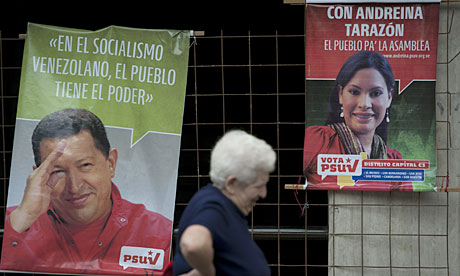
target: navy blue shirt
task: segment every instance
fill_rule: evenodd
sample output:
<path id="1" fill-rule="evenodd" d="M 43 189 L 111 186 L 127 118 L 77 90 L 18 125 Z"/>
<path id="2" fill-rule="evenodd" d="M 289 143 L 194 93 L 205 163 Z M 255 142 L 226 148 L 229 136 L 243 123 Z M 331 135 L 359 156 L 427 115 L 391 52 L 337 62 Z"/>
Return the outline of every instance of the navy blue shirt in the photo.
<path id="1" fill-rule="evenodd" d="M 214 253 L 214 263 L 217 275 L 254 276 L 265 276 L 271 274 L 268 264 L 263 253 L 251 237 L 248 230 L 248 224 L 246 218 L 233 202 L 229 199 L 217 188 L 211 185 L 207 185 L 196 193 L 190 201 L 183 214 L 180 221 L 173 266 L 174 275 L 179 275 L 187 272 L 192 269 L 186 261 L 181 253 L 179 246 L 179 242 L 184 231 L 188 226 L 197 224 L 205 226 L 211 233 L 213 241 Z"/>

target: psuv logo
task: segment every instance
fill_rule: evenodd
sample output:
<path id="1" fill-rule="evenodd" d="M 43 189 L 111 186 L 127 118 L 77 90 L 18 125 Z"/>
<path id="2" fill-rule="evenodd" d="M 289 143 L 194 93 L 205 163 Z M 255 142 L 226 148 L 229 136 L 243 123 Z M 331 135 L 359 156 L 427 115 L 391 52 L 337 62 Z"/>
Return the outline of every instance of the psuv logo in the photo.
<path id="1" fill-rule="evenodd" d="M 121 250 L 119 261 L 119 265 L 123 267 L 123 269 L 127 269 L 127 267 L 131 267 L 151 269 L 159 270 L 163 269 L 164 254 L 164 250 L 159 249 L 139 247 L 123 246 Z"/>
<path id="2" fill-rule="evenodd" d="M 362 155 L 351 155 L 329 154 L 319 154 L 317 161 L 317 173 L 322 176 L 322 179 L 329 175 L 341 175 L 358 176 L 362 174 Z"/>

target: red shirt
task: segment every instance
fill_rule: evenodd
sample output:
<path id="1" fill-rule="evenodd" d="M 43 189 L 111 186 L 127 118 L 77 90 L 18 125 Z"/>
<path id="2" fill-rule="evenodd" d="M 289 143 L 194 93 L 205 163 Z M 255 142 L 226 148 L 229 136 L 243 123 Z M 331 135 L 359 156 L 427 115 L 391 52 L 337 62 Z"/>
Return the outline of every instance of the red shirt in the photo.
<path id="1" fill-rule="evenodd" d="M 377 182 L 365 181 L 358 181 L 352 186 L 343 186 L 341 189 L 337 182 L 337 176 L 333 175 L 327 176 L 323 179 L 320 175 L 317 174 L 317 158 L 318 154 L 347 154 L 336 132 L 328 126 L 312 126 L 307 128 L 306 127 L 305 135 L 303 165 L 303 170 L 308 182 L 307 189 L 336 190 L 379 190 L 383 191 L 400 190 L 412 191 L 412 183 L 408 182 L 403 183 L 399 182 L 387 182 L 381 181 Z M 402 159 L 401 153 L 397 150 L 386 147 L 387 155 L 387 159 Z"/>
<path id="2" fill-rule="evenodd" d="M 7 211 L 0 269 L 5 270 L 57 273 L 84 274 L 128 274 L 161 275 L 160 271 L 164 270 L 169 262 L 172 225 L 171 221 L 159 214 L 147 210 L 143 204 L 134 204 L 121 198 L 118 188 L 112 183 L 112 195 L 113 206 L 110 214 L 101 223 L 106 225 L 102 231 L 94 231 L 96 225 L 100 225 L 101 221 L 97 221 L 88 225 L 88 229 L 69 230 L 66 226 L 58 217 L 51 207 L 25 232 L 17 233 L 9 223 L 9 214 L 17 207 L 9 207 Z"/>

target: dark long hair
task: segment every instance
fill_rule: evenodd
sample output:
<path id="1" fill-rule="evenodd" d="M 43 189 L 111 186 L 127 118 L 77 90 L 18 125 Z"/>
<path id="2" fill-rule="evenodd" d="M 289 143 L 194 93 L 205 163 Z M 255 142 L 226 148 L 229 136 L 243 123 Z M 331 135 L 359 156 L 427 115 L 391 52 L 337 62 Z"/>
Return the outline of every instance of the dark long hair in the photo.
<path id="1" fill-rule="evenodd" d="M 376 69 L 384 78 L 389 93 L 394 94 L 395 90 L 395 81 L 392 69 L 387 59 L 382 55 L 380 53 L 367 51 L 362 51 L 356 53 L 347 59 L 341 68 L 334 83 L 334 85 L 330 95 L 328 109 L 328 116 L 326 122 L 326 124 L 345 122 L 344 118 L 340 117 L 339 91 L 340 91 L 339 87 L 344 88 L 359 70 L 370 68 Z M 388 124 L 385 119 L 384 119 L 375 131 L 386 143 L 388 132 Z M 391 106 L 387 109 L 390 111 Z"/>

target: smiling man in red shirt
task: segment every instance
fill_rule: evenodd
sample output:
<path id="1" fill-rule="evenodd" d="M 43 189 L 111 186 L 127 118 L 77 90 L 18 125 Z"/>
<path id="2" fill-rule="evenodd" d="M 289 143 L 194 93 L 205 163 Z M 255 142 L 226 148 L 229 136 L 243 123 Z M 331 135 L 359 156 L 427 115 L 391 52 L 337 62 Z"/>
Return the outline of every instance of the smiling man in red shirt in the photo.
<path id="1" fill-rule="evenodd" d="M 117 150 L 110 148 L 104 126 L 98 117 L 85 109 L 65 109 L 46 116 L 35 128 L 32 138 L 32 142 L 35 159 L 34 171 L 29 175 L 21 204 L 7 209 L 1 264 L 1 269 L 40 272 L 51 272 L 91 274 L 153 274 L 164 269 L 169 260 L 172 223 L 169 219 L 148 210 L 141 204 L 134 204 L 122 198 L 118 189 L 113 182 L 118 156 Z"/>

